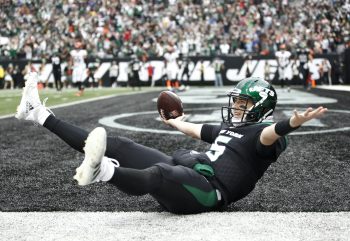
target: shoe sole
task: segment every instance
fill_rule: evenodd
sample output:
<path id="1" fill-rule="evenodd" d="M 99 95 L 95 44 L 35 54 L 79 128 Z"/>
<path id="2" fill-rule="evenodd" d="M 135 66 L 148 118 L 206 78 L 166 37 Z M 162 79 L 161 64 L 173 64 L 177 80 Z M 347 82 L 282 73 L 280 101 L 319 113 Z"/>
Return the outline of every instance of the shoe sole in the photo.
<path id="1" fill-rule="evenodd" d="M 26 86 L 23 88 L 21 100 L 19 105 L 17 107 L 15 117 L 20 120 L 25 118 L 26 112 L 26 103 L 27 95 L 26 97 L 27 93 L 27 88 Z"/>
<path id="2" fill-rule="evenodd" d="M 76 174 L 74 177 L 75 180 L 77 180 L 78 184 L 82 186 L 87 185 L 93 183 L 100 172 L 101 161 L 105 153 L 106 147 L 106 141 L 107 137 L 105 129 L 101 127 L 97 127 L 90 133 L 86 140 L 86 143 L 84 149 L 85 154 L 85 158 L 83 162 L 76 170 Z"/>
<path id="3" fill-rule="evenodd" d="M 28 92 L 28 88 L 35 86 L 36 88 L 36 82 L 30 81 L 32 80 L 27 80 L 23 89 L 22 93 L 22 97 L 20 103 L 17 107 L 15 117 L 16 118 L 20 120 L 25 119 L 27 114 L 27 102 L 28 96 L 27 98 Z"/>

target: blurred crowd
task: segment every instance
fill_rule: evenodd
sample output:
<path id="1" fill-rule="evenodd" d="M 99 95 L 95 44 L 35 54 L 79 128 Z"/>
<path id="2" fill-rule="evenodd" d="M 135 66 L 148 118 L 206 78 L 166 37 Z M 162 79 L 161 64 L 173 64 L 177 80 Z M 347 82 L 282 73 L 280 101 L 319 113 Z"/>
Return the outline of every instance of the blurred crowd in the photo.
<path id="1" fill-rule="evenodd" d="M 244 55 L 249 54 L 272 55 L 276 52 L 281 44 L 285 44 L 292 51 L 298 48 L 309 48 L 315 53 L 344 53 L 345 43 L 349 41 L 350 21 L 350 6 L 348 0 L 196 0 L 153 0 L 149 1 L 141 0 L 58 0 L 54 1 L 32 0 L 13 0 L 3 4 L 0 14 L 0 58 L 24 58 L 32 60 L 46 58 L 58 52 L 64 57 L 69 57 L 69 53 L 77 39 L 82 42 L 89 56 L 101 58 L 138 56 L 159 57 L 163 56 L 169 48 L 176 49 L 183 56 L 226 54 Z"/>

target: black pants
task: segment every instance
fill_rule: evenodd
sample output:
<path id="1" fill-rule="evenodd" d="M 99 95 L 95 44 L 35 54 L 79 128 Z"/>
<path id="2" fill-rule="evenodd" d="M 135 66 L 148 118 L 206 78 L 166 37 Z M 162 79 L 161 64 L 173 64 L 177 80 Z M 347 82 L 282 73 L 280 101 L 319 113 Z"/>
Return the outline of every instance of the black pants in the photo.
<path id="1" fill-rule="evenodd" d="M 110 77 L 110 86 L 113 87 L 113 85 L 115 82 L 117 87 L 117 77 Z"/>
<path id="2" fill-rule="evenodd" d="M 56 88 L 58 91 L 62 89 L 61 74 L 61 72 L 59 71 L 53 71 L 53 74 Z"/>
<path id="3" fill-rule="evenodd" d="M 220 206 L 217 200 L 216 190 L 212 185 L 205 177 L 191 168 L 180 165 L 175 165 L 173 158 L 155 149 L 144 146 L 136 143 L 127 138 L 121 137 L 108 137 L 105 156 L 118 160 L 121 166 L 115 169 L 114 175 L 109 182 L 117 187 L 124 192 L 133 195 L 139 195 L 150 194 L 168 211 L 181 214 L 197 213 L 215 210 Z M 47 129 L 54 133 L 73 148 L 83 153 L 83 148 L 88 135 L 88 132 L 58 119 L 50 115 L 44 124 Z"/>

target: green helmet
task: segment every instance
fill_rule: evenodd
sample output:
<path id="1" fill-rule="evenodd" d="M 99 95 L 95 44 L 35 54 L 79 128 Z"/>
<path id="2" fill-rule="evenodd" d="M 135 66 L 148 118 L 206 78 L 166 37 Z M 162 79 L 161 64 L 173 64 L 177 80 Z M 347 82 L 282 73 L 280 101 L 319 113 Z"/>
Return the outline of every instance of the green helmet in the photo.
<path id="1" fill-rule="evenodd" d="M 223 122 L 231 125 L 239 123 L 255 123 L 263 121 L 267 117 L 272 115 L 276 105 L 277 101 L 277 94 L 273 86 L 266 81 L 260 78 L 255 77 L 251 77 L 242 80 L 227 94 L 229 98 L 229 102 L 227 106 L 222 107 L 222 114 Z M 234 104 L 237 99 L 241 100 L 245 100 L 245 105 L 236 106 L 236 104 L 234 108 Z M 234 111 L 240 111 L 244 113 L 238 119 L 234 117 Z M 248 106 L 249 99 L 253 105 L 249 109 Z"/>

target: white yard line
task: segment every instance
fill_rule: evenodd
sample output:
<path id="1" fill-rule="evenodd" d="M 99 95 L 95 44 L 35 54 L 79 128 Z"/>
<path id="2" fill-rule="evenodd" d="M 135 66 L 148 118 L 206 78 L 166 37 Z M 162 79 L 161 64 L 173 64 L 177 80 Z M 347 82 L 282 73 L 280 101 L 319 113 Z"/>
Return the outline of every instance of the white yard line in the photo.
<path id="1" fill-rule="evenodd" d="M 350 91 L 350 85 L 330 85 L 332 86 L 328 85 L 319 85 L 321 86 L 317 86 L 316 88 L 323 89 L 335 90 L 340 91 Z"/>
<path id="2" fill-rule="evenodd" d="M 165 240 L 170 241 L 177 240 L 181 241 L 196 240 L 216 240 L 220 241 L 229 240 L 304 240 L 350 240 L 350 212 L 313 213 L 309 212 L 294 212 L 286 213 L 264 212 L 228 212 L 181 216 L 164 213 L 122 212 L 0 212 L 0 240 L 13 241 L 28 240 L 26 241 L 51 240 L 62 240 L 66 241 L 75 240 L 79 241 L 100 240 L 124 240 Z"/>
<path id="3" fill-rule="evenodd" d="M 52 106 L 47 107 L 50 109 L 52 109 L 70 106 L 78 104 L 84 103 L 101 100 L 121 96 L 132 95 L 145 93 L 153 91 L 155 91 L 158 89 L 153 89 L 149 90 L 145 90 L 132 92 L 115 94 L 97 97 L 83 100 L 66 103 Z M 15 113 L 14 113 L 12 114 L 11 114 L 0 116 L 0 119 L 2 119 L 14 117 Z"/>

